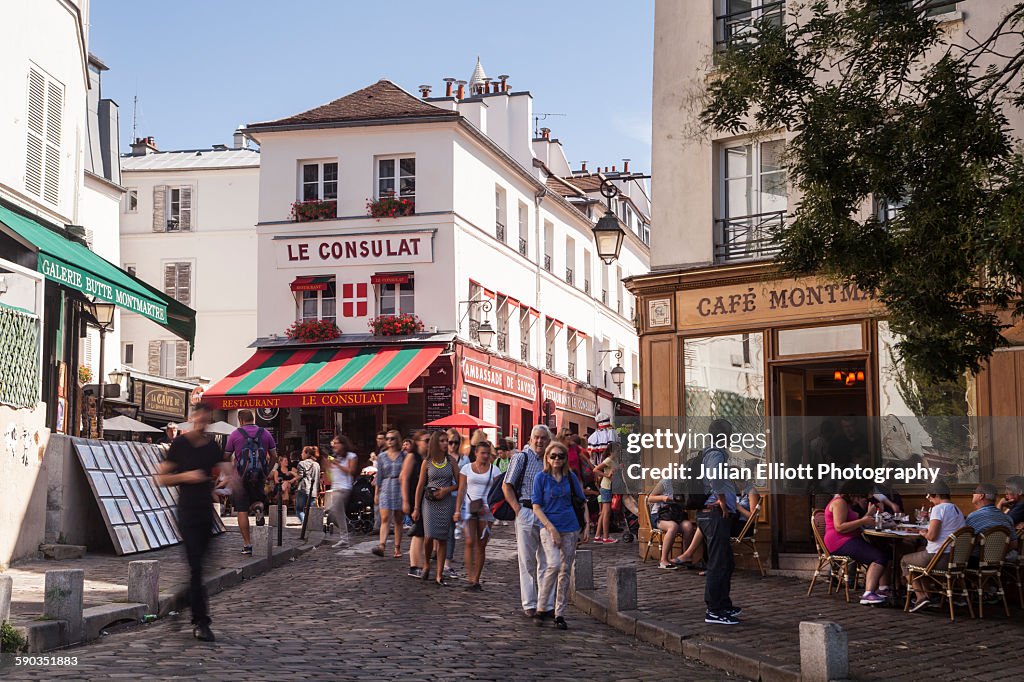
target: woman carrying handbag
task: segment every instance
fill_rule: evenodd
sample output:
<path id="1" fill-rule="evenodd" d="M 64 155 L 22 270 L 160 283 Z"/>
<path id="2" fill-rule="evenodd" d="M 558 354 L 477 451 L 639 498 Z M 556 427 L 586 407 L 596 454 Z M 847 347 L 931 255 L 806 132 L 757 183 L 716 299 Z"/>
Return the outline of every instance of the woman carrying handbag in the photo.
<path id="1" fill-rule="evenodd" d="M 487 500 L 493 483 L 501 471 L 492 463 L 493 451 L 490 441 L 482 440 L 474 445 L 474 460 L 462 466 L 459 476 L 459 488 L 454 521 L 463 524 L 463 535 L 465 539 L 465 564 L 470 591 L 481 591 L 480 578 L 486 557 L 486 547 L 490 532 L 490 526 L 494 518 L 487 504 Z"/>
<path id="2" fill-rule="evenodd" d="M 425 538 L 425 566 L 422 579 L 429 579 L 429 563 L 432 552 L 432 546 L 436 545 L 437 562 L 435 583 L 440 586 L 448 586 L 444 576 L 444 570 L 447 545 L 454 512 L 455 499 L 451 494 L 459 488 L 456 479 L 456 466 L 453 458 L 448 455 L 448 435 L 444 432 L 435 432 L 431 436 L 428 446 L 428 456 L 421 466 L 413 517 L 414 523 L 422 514 Z"/>

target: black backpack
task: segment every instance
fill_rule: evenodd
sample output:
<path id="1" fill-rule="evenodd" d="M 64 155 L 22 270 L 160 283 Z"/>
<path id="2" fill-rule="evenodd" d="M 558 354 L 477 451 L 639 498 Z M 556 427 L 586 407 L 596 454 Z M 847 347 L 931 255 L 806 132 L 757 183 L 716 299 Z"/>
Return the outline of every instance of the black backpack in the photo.
<path id="1" fill-rule="evenodd" d="M 238 473 L 243 482 L 250 483 L 258 483 L 263 481 L 269 472 L 269 464 L 267 458 L 267 452 L 262 443 L 262 439 L 265 429 L 260 426 L 254 435 L 249 435 L 245 428 L 239 428 L 245 438 L 245 443 L 235 455 L 236 460 L 235 465 Z"/>
<path id="2" fill-rule="evenodd" d="M 683 510 L 699 510 L 705 507 L 708 494 L 705 490 L 703 479 L 696 478 L 700 471 L 700 466 L 706 451 L 700 451 L 687 461 L 685 465 L 688 474 L 687 478 L 674 482 L 674 489 L 677 500 L 681 500 L 681 506 Z"/>
<path id="3" fill-rule="evenodd" d="M 505 521 L 510 521 L 515 520 L 516 516 L 511 506 L 504 497 L 503 486 L 507 471 L 502 473 L 495 479 L 487 500 L 487 504 L 496 520 Z M 511 484 L 518 498 L 525 475 L 526 464 L 524 460 L 522 471 L 518 481 Z M 509 469 L 513 465 L 510 462 Z"/>

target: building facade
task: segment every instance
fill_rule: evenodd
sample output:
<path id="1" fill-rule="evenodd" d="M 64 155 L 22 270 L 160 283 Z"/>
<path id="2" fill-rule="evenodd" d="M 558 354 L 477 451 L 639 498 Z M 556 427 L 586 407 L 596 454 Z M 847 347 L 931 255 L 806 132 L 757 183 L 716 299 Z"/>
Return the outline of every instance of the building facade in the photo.
<path id="1" fill-rule="evenodd" d="M 649 254 L 641 235 L 649 234 L 646 197 L 637 189 L 630 205 L 646 209 L 633 223 L 614 273 L 604 270 L 596 255 L 587 192 L 575 187 L 561 144 L 547 132 L 532 134 L 532 95 L 484 77 L 480 68 L 470 82 L 447 79 L 445 97 L 431 97 L 426 85 L 418 98 L 385 80 L 300 115 L 247 126 L 245 132 L 261 145 L 257 335 L 261 354 L 206 392 L 208 398 L 229 407 L 266 406 L 285 440 L 308 442 L 345 424 L 345 412 L 320 403 L 341 392 L 363 405 L 358 420 L 369 435 L 383 424 L 407 430 L 453 412 L 469 412 L 499 425 L 501 433 L 524 443 L 530 426 L 545 420 L 586 434 L 599 408 L 632 401 L 637 351 L 631 297 L 619 283 L 624 276 L 646 272 Z M 335 322 L 343 335 L 322 346 L 284 342 L 288 327 L 305 319 Z M 420 335 L 388 337 L 386 319 L 414 314 L 424 326 Z M 381 351 L 398 343 L 416 356 L 409 365 L 391 364 Z M 373 374 L 383 366 L 402 376 L 403 387 Z M 621 388 L 611 382 L 610 370 L 620 362 L 626 375 Z M 359 364 L 346 367 L 354 343 Z"/>
<path id="2" fill-rule="evenodd" d="M 806 458 L 814 440 L 854 417 L 864 426 L 869 459 L 876 463 L 924 462 L 961 482 L 963 493 L 979 480 L 997 482 L 1024 469 L 1024 434 L 1018 424 L 1024 402 L 1024 354 L 1020 327 L 1007 331 L 1014 345 L 995 354 L 984 372 L 941 387 L 925 385 L 904 372 L 893 349 L 898 340 L 888 331 L 884 309 L 868 293 L 817 279 L 792 280 L 777 275 L 771 237 L 796 202 L 780 160 L 787 132 L 746 137 L 712 133 L 711 140 L 687 132 L 695 129 L 694 94 L 703 87 L 715 52 L 759 18 L 782 17 L 796 5 L 786 2 L 736 2 L 680 3 L 656 2 L 653 131 L 654 219 L 659 228 L 652 236 L 652 273 L 628 281 L 640 307 L 642 412 L 647 415 L 674 415 L 697 429 L 711 417 L 725 416 L 744 429 L 770 430 L 767 450 L 747 454 L 772 462 L 794 462 Z M 807 522 L 812 508 L 826 499 L 807 493 L 771 495 L 762 514 L 776 567 L 789 568 L 801 554 L 813 551 Z M 969 32 L 985 35 L 992 30 L 1008 4 L 969 0 L 938 4 L 931 12 L 955 40 Z M 942 425 L 956 424 L 961 435 L 951 438 Z M 973 419 L 992 415 L 1019 417 L 1009 421 Z M 947 399 L 928 402 L 936 387 Z"/>

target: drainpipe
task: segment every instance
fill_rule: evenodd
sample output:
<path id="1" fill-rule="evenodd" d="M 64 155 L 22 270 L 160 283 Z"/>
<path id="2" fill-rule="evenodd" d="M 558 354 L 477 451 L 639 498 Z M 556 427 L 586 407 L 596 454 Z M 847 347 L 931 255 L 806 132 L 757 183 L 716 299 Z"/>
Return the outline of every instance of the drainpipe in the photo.
<path id="1" fill-rule="evenodd" d="M 543 223 L 540 208 L 543 201 L 548 191 L 546 185 L 536 192 L 534 196 L 535 204 L 535 236 L 534 240 L 537 256 L 535 264 L 535 304 L 539 311 L 541 304 L 541 279 L 542 259 L 544 254 L 543 231 Z M 540 372 L 538 372 L 538 400 L 540 395 Z M 538 367 L 542 367 L 539 362 Z M 531 344 L 532 347 L 537 344 Z"/>

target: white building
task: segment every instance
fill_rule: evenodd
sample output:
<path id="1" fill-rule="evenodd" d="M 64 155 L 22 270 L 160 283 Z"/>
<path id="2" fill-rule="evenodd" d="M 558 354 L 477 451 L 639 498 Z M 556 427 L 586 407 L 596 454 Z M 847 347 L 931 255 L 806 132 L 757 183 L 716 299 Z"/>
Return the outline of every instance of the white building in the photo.
<path id="1" fill-rule="evenodd" d="M 534 138 L 531 93 L 510 91 L 507 79 L 488 80 L 479 67 L 470 83 L 447 78 L 445 97 L 430 97 L 430 87 L 422 86 L 420 99 L 386 79 L 297 116 L 247 126 L 245 132 L 260 144 L 258 330 L 263 355 L 246 366 L 279 366 L 278 372 L 260 379 L 243 368 L 207 392 L 226 407 L 259 406 L 296 408 L 280 428 L 300 439 L 312 437 L 313 424 L 331 426 L 342 420 L 299 413 L 298 406 L 321 406 L 324 393 L 367 391 L 363 387 L 313 386 L 330 368 L 307 368 L 314 378 L 276 382 L 311 358 L 280 355 L 306 346 L 290 344 L 276 356 L 265 348 L 281 346 L 284 333 L 297 320 L 317 318 L 335 321 L 343 334 L 334 345 L 386 343 L 382 336 L 367 336 L 373 317 L 413 312 L 434 335 L 406 340 L 413 345 L 448 343 L 440 360 L 414 382 L 406 405 L 389 405 L 376 413 L 376 425 L 417 426 L 425 422 L 421 382 L 433 384 L 438 362 L 447 363 L 447 381 L 456 399 L 448 411 L 467 411 L 499 424 L 504 435 L 522 434 L 540 419 L 546 401 L 557 423 L 581 432 L 591 426 L 599 404 L 612 409 L 612 399 L 633 400 L 638 342 L 630 315 L 634 305 L 619 280 L 648 270 L 649 252 L 641 236 L 647 234 L 649 203 L 638 187 L 620 204 L 636 214 L 617 262 L 610 270 L 598 260 L 591 227 L 604 210 L 593 210 L 592 193 L 576 187 L 561 144 L 546 131 Z M 370 218 L 367 204 L 392 195 L 414 204 L 411 215 Z M 606 376 L 619 361 L 627 374 L 620 390 Z M 487 321 L 497 332 L 485 348 L 477 331 Z M 293 213 L 316 209 L 320 219 L 297 222 Z M 492 368 L 484 372 L 463 369 L 467 366 Z M 401 385 L 387 385 L 397 397 Z"/>
<path id="2" fill-rule="evenodd" d="M 158 283 L 165 293 L 197 311 L 197 336 L 192 357 L 186 342 L 135 314 L 122 315 L 121 359 L 125 365 L 148 374 L 172 378 L 220 378 L 247 357 L 246 348 L 256 335 L 256 286 L 257 255 L 256 232 L 260 153 L 246 147 L 241 133 L 235 133 L 233 146 L 215 145 L 211 148 L 158 152 L 152 138 L 142 138 L 132 145 L 132 153 L 121 158 L 125 196 L 120 211 L 122 267 L 147 281 Z"/>

